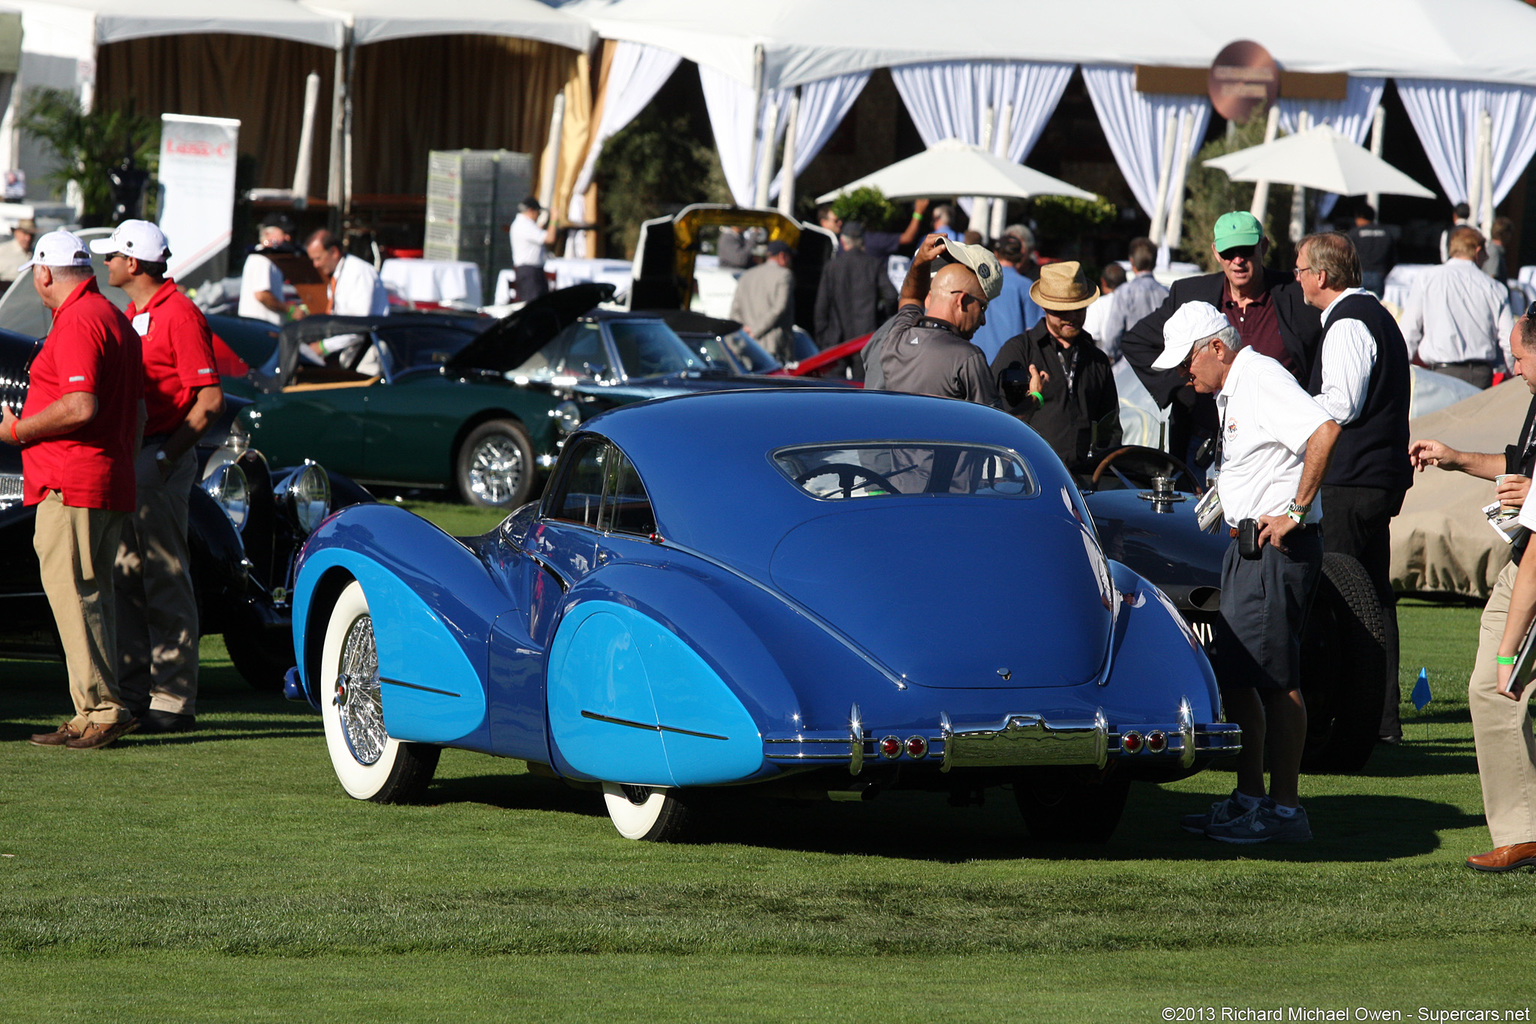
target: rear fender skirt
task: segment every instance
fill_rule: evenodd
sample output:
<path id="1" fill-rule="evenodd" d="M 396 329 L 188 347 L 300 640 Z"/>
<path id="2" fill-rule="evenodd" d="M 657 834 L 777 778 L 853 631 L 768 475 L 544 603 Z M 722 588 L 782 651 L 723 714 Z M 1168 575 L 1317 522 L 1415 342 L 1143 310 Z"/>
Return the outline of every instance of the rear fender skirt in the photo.
<path id="1" fill-rule="evenodd" d="M 1185 699 L 1197 724 L 1221 721 L 1222 708 L 1214 673 L 1199 641 L 1171 601 L 1160 590 L 1122 564 L 1111 562 L 1114 583 L 1121 603 L 1114 633 L 1111 668 L 1104 681 L 1101 702 L 1121 729 L 1128 725 L 1172 720 Z M 1129 709 L 1140 709 L 1144 714 L 1127 716 Z"/>
<path id="2" fill-rule="evenodd" d="M 757 724 L 733 691 L 695 651 L 653 619 L 631 607 L 608 601 L 589 599 L 567 613 L 551 646 L 547 679 L 551 743 L 562 771 L 602 780 L 655 786 L 690 786 L 726 783 L 754 776 L 763 767 L 763 746 Z"/>

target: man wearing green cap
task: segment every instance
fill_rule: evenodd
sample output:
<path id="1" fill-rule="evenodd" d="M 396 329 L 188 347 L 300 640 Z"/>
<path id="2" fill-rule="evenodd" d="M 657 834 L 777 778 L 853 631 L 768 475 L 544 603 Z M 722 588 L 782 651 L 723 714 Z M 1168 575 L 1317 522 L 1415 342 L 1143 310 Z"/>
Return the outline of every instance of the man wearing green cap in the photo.
<path id="1" fill-rule="evenodd" d="M 1259 220 L 1245 210 L 1222 214 L 1214 228 L 1213 252 L 1221 268 L 1219 272 L 1175 281 L 1163 305 L 1130 328 L 1122 337 L 1123 354 L 1160 407 L 1170 409 L 1169 451 L 1188 461 L 1206 440 L 1217 435 L 1215 404 L 1209 396 L 1198 395 L 1180 374 L 1151 368 L 1162 351 L 1164 326 L 1180 306 L 1193 301 L 1207 302 L 1221 311 L 1240 335 L 1244 346 L 1276 359 L 1304 386 L 1308 383 L 1321 343 L 1322 331 L 1319 311 L 1308 306 L 1293 273 L 1263 266 L 1269 247 Z"/>

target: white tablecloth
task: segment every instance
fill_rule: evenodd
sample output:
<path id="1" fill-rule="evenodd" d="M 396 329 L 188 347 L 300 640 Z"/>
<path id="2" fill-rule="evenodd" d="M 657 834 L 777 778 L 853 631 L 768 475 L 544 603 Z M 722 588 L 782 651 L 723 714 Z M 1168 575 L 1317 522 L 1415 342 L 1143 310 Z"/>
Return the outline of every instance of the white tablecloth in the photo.
<path id="1" fill-rule="evenodd" d="M 477 306 L 483 301 L 482 285 L 479 267 L 471 262 L 395 258 L 384 261 L 380 275 L 387 286 L 412 302 L 449 303 L 466 303 Z"/>

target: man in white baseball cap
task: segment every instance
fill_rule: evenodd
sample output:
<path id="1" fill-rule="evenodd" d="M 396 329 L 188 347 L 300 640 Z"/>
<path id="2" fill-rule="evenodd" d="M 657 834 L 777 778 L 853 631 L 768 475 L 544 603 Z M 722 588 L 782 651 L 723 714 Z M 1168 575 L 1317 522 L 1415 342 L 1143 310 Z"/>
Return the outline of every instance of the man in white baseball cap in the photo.
<path id="1" fill-rule="evenodd" d="M 43 586 L 53 612 L 63 649 L 74 715 L 53 732 L 32 735 L 33 745 L 86 749 L 107 747 L 139 724 L 125 705 L 117 686 L 113 568 L 121 532 L 135 505 L 133 445 L 138 434 L 143 381 L 140 339 L 124 316 L 99 291 L 85 243 L 67 231 L 53 231 L 41 237 L 24 269 L 31 269 L 34 288 L 53 315 L 52 327 L 30 366 L 27 397 L 20 415 L 0 404 L 0 441 L 22 448 L 24 502 L 35 507 L 34 541 Z"/>
<path id="2" fill-rule="evenodd" d="M 1214 394 L 1221 440 L 1218 488 L 1230 543 L 1223 561 L 1219 617 L 1216 624 L 1214 669 L 1228 716 L 1241 727 L 1243 748 L 1237 762 L 1237 787 L 1230 796 L 1213 804 L 1209 813 L 1186 815 L 1180 823 L 1186 830 L 1228 843 L 1299 842 L 1313 838 L 1305 809 L 1299 805 L 1299 774 L 1308 717 L 1300 688 L 1300 638 L 1303 622 L 1321 571 L 1322 541 L 1317 524 L 1324 512 L 1314 504 L 1341 428 L 1280 362 L 1246 346 L 1224 314 L 1207 302 L 1194 301 L 1179 306 L 1163 325 L 1164 349 L 1151 365 L 1157 370 L 1179 370 L 1201 394 Z M 1271 771 L 1267 792 L 1264 775 L 1266 748 Z"/>
<path id="3" fill-rule="evenodd" d="M 116 560 L 119 691 L 144 732 L 180 732 L 195 728 L 199 624 L 187 539 L 190 495 L 197 473 L 196 444 L 225 408 L 210 333 L 206 318 L 166 274 L 167 244 L 161 229 L 143 220 L 127 220 L 107 239 L 93 241 L 90 248 L 106 257 L 109 284 L 124 290 L 131 303 L 125 312 L 142 339 L 146 420 L 136 459 L 137 508 L 123 530 Z"/>

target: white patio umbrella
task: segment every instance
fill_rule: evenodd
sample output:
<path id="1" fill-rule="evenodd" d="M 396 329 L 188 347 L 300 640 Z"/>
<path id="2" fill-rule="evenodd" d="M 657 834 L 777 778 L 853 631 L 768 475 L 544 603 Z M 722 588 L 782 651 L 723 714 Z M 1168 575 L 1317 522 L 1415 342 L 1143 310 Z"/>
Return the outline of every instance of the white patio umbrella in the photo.
<path id="1" fill-rule="evenodd" d="M 1327 125 L 1323 124 L 1277 140 L 1204 161 L 1205 166 L 1224 170 L 1233 181 L 1268 181 L 1293 185 L 1348 196 L 1373 192 L 1433 198 L 1435 194 L 1411 178 Z"/>
<path id="2" fill-rule="evenodd" d="M 924 152 L 891 165 L 818 197 L 817 202 L 832 201 L 840 194 L 867 186 L 877 187 L 887 199 L 899 200 L 933 196 L 967 196 L 1017 198 L 1024 199 L 1039 195 L 1062 195 L 1091 200 L 1095 198 L 1094 194 L 956 139 L 946 139 L 935 144 Z"/>

